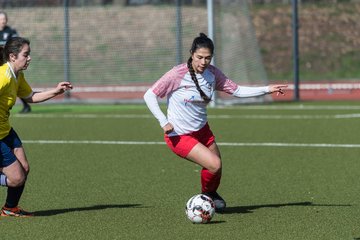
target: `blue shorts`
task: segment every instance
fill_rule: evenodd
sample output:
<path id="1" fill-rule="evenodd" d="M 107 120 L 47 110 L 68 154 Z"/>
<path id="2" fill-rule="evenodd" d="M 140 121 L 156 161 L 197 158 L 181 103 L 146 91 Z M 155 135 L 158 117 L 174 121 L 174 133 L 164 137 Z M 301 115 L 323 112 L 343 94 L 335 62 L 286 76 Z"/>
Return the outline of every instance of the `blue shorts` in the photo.
<path id="1" fill-rule="evenodd" d="M 22 147 L 22 143 L 19 137 L 16 132 L 12 129 L 11 129 L 8 135 L 4 138 L 0 140 L 0 166 L 1 168 L 6 167 L 10 165 L 16 161 L 17 159 L 13 152 L 14 148 Z"/>

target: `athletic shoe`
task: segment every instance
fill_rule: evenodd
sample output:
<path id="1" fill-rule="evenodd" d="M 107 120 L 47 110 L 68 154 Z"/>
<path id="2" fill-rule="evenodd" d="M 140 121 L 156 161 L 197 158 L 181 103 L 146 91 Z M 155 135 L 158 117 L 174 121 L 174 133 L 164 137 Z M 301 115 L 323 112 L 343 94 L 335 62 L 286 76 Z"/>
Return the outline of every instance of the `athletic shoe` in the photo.
<path id="1" fill-rule="evenodd" d="M 34 216 L 33 214 L 24 210 L 18 206 L 14 208 L 8 208 L 4 206 L 1 210 L 1 216 L 5 217 L 9 216 L 16 217 L 29 217 Z"/>
<path id="2" fill-rule="evenodd" d="M 226 203 L 224 199 L 216 192 L 205 192 L 207 193 L 202 193 L 208 196 L 214 201 L 215 207 L 216 212 L 220 212 L 224 210 L 226 206 Z"/>
<path id="3" fill-rule="evenodd" d="M 30 105 L 24 105 L 23 108 L 19 113 L 30 113 L 31 112 L 31 108 Z"/>

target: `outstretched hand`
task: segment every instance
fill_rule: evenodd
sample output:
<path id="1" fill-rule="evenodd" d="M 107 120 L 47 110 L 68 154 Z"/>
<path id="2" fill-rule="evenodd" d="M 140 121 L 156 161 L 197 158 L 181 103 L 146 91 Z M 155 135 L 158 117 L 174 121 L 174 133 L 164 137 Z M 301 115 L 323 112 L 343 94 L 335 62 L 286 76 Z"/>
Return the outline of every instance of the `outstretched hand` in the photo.
<path id="1" fill-rule="evenodd" d="M 279 94 L 284 95 L 285 95 L 284 89 L 285 89 L 289 86 L 285 85 L 270 85 L 269 88 L 269 92 L 271 93 L 275 93 L 276 91 L 278 97 Z"/>
<path id="2" fill-rule="evenodd" d="M 64 91 L 69 90 L 73 89 L 73 87 L 71 83 L 69 82 L 60 82 L 59 84 L 58 82 L 57 89 L 60 94 L 66 92 Z"/>

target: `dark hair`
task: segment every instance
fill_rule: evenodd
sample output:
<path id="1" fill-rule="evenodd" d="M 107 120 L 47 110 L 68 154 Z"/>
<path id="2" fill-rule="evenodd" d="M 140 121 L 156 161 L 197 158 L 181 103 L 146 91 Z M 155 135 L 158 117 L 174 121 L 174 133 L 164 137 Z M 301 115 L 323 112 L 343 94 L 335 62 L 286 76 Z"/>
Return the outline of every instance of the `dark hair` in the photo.
<path id="1" fill-rule="evenodd" d="M 5 63 L 6 63 L 5 59 L 4 58 L 4 46 L 0 46 L 0 66 L 4 64 Z"/>
<path id="2" fill-rule="evenodd" d="M 14 54 L 16 56 L 20 53 L 22 49 L 25 44 L 30 45 L 30 41 L 28 39 L 20 37 L 12 37 L 14 38 L 10 38 L 3 47 L 0 47 L 0 63 L 1 65 L 9 61 L 10 55 L 10 54 Z"/>
<path id="3" fill-rule="evenodd" d="M 214 52 L 214 46 L 213 41 L 209 38 L 204 33 L 200 33 L 199 36 L 194 39 L 191 47 L 190 52 L 192 54 L 197 50 L 201 48 L 205 48 L 210 49 L 211 54 L 215 53 Z"/>
<path id="4" fill-rule="evenodd" d="M 212 55 L 214 51 L 214 46 L 213 41 L 204 34 L 205 33 L 200 33 L 199 36 L 194 39 L 191 47 L 190 52 L 192 54 L 201 48 L 206 48 L 210 50 L 210 51 Z M 192 66 L 192 56 L 190 56 L 187 62 L 187 66 L 189 70 L 190 75 L 196 86 L 196 87 L 200 94 L 203 100 L 207 103 L 211 101 L 211 98 L 210 98 L 204 93 L 200 87 L 194 70 Z"/>

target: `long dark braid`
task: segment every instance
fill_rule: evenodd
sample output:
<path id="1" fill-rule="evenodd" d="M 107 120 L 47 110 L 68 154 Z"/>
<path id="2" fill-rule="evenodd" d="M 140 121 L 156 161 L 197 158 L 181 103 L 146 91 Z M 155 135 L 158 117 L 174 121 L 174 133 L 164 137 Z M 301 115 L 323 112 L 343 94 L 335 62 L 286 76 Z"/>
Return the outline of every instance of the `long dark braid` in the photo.
<path id="1" fill-rule="evenodd" d="M 214 46 L 213 41 L 209 38 L 203 33 L 200 33 L 199 36 L 194 39 L 190 51 L 191 54 L 195 53 L 198 49 L 202 48 L 206 48 L 210 50 L 211 54 L 213 54 L 214 50 Z M 211 101 L 211 98 L 210 98 L 204 93 L 200 87 L 194 70 L 192 64 L 192 57 L 191 55 L 187 62 L 187 66 L 189 70 L 190 75 L 196 86 L 196 87 L 200 94 L 203 100 L 207 103 Z"/>
<path id="2" fill-rule="evenodd" d="M 203 100 L 207 103 L 211 101 L 211 97 L 210 99 L 203 91 L 200 87 L 194 70 L 192 64 L 192 57 L 190 57 L 187 62 L 187 66 L 189 70 L 190 75 L 196 86 L 196 88 L 199 92 Z"/>

